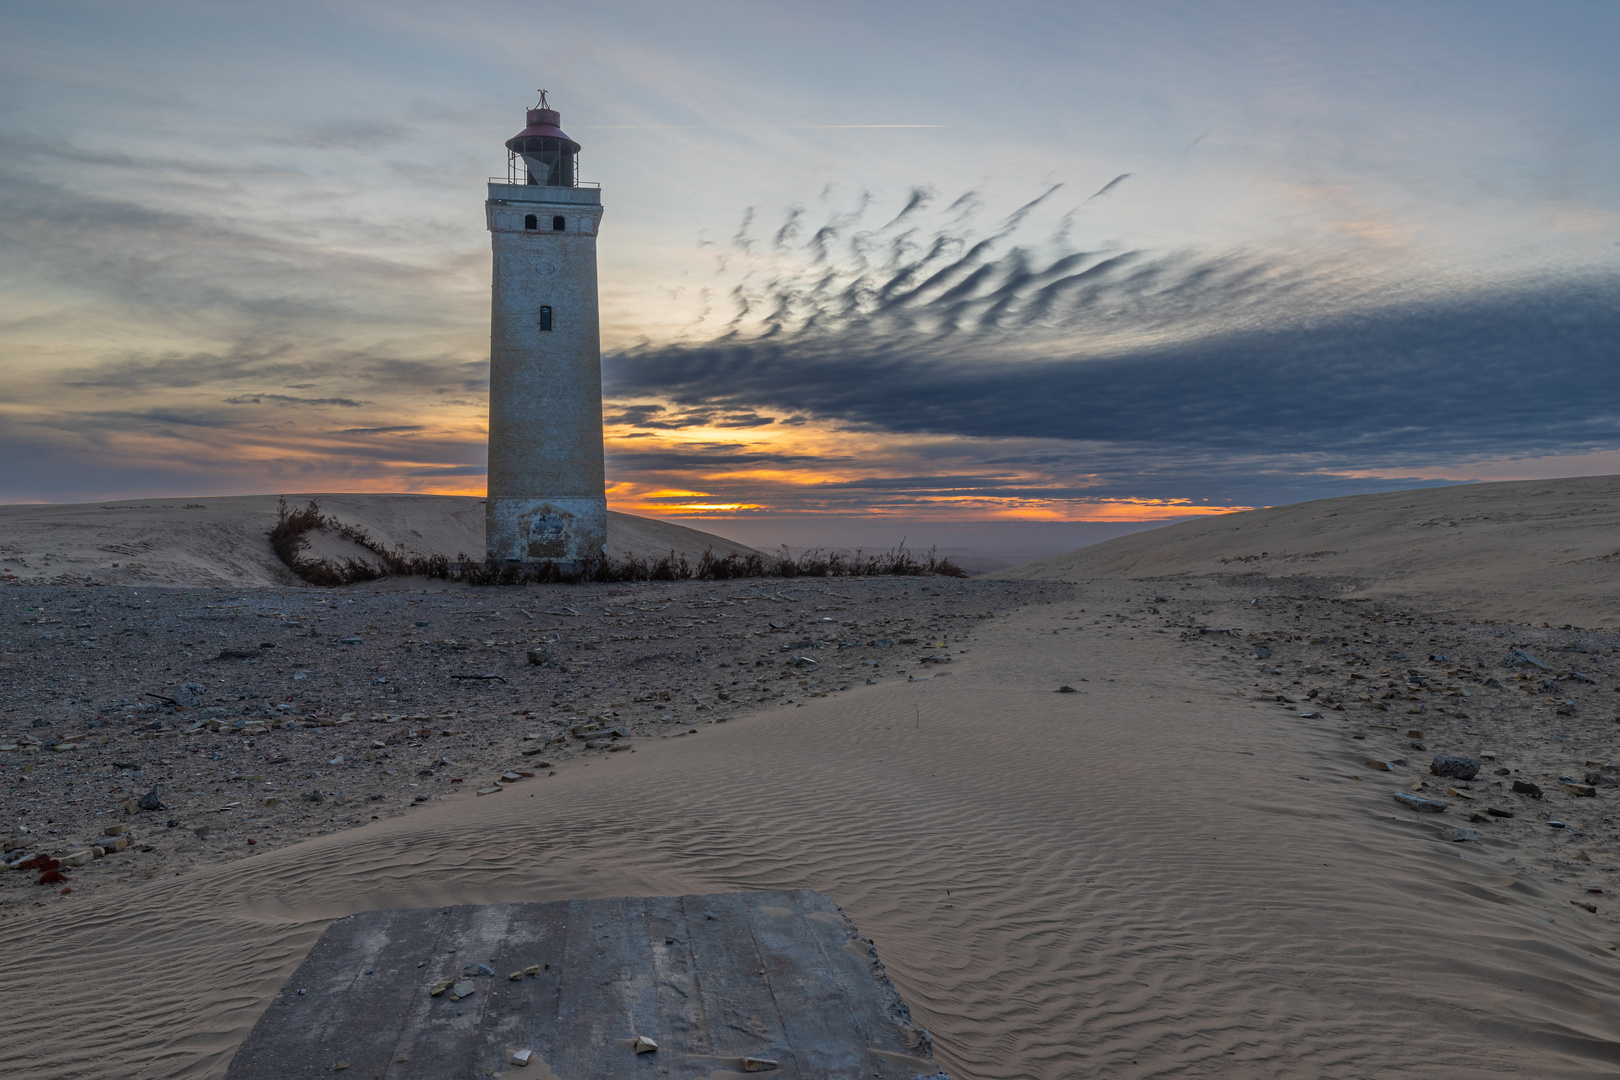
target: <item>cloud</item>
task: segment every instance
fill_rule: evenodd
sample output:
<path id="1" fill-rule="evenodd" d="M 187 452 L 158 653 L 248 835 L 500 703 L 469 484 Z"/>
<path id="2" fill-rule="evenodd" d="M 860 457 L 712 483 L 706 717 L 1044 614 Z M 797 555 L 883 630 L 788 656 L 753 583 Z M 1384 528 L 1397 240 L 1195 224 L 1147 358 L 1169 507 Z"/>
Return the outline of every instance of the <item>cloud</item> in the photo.
<path id="1" fill-rule="evenodd" d="M 881 263 L 855 256 L 830 270 L 811 249 L 801 272 L 779 266 L 736 285 L 731 329 L 713 340 L 639 346 L 604 359 L 608 389 L 615 397 L 666 400 L 668 413 L 642 405 L 636 427 L 679 427 L 678 417 L 787 414 L 873 433 L 991 440 L 1043 440 L 1076 449 L 1075 460 L 1131 479 L 1125 490 L 1157 490 L 1159 474 L 1208 493 L 1199 478 L 1230 488 L 1235 472 L 1208 462 L 1228 461 L 1251 479 L 1241 486 L 1316 491 L 1332 485 L 1331 475 L 1366 469 L 1409 470 L 1488 458 L 1578 453 L 1620 445 L 1620 274 L 1602 269 L 1505 285 L 1448 285 L 1420 291 L 1350 262 L 1248 253 L 1078 251 L 1017 233 L 1056 186 L 1007 217 L 986 237 L 944 227 L 888 245 L 881 229 L 865 235 L 865 252 L 889 251 Z M 786 224 L 809 232 L 797 207 Z"/>
<path id="2" fill-rule="evenodd" d="M 321 406 L 362 407 L 373 403 L 347 398 L 338 397 L 326 398 L 309 398 L 275 394 L 256 394 L 254 395 L 241 395 L 224 399 L 226 404 L 239 405 L 269 403 L 280 406 L 298 405 L 303 406 Z M 398 429 L 353 429 L 356 431 L 367 430 L 371 431 L 394 430 Z"/>
<path id="3" fill-rule="evenodd" d="M 1133 174 L 1127 172 L 1117 176 L 1106 184 L 1086 200 L 1088 203 L 1094 200 L 1105 196 L 1111 192 L 1121 183 Z"/>

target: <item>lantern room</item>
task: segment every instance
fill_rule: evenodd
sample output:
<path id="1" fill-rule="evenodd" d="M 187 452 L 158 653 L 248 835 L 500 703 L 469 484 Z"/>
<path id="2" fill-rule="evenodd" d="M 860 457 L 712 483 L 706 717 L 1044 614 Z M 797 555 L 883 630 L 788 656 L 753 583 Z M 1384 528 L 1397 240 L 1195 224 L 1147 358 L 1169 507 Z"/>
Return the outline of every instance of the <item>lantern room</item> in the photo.
<path id="1" fill-rule="evenodd" d="M 509 153 L 508 183 L 572 188 L 577 186 L 577 157 L 581 148 L 559 126 L 560 112 L 549 108 L 543 90 L 538 107 L 527 110 L 525 129 L 505 143 Z"/>

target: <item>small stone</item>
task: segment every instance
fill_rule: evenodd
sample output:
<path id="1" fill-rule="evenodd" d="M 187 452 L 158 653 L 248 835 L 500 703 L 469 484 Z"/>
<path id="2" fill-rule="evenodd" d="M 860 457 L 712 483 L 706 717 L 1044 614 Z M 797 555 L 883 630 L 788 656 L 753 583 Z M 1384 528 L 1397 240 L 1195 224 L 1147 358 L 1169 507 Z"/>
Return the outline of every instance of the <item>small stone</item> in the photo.
<path id="1" fill-rule="evenodd" d="M 1564 783 L 1564 788 L 1579 797 L 1594 797 L 1598 794 L 1596 788 L 1588 785 L 1572 783 Z"/>
<path id="2" fill-rule="evenodd" d="M 91 862 L 94 857 L 93 849 L 84 849 L 58 857 L 62 865 L 73 867 L 82 866 Z"/>
<path id="3" fill-rule="evenodd" d="M 515 782 L 524 778 L 516 772 L 507 771 L 501 775 L 500 780 L 507 783 Z"/>
<path id="4" fill-rule="evenodd" d="M 1479 762 L 1467 757 L 1458 755 L 1436 755 L 1430 768 L 1432 775 L 1452 777 L 1463 780 L 1470 780 L 1477 776 L 1480 766 Z"/>
<path id="5" fill-rule="evenodd" d="M 1446 810 L 1447 804 L 1439 801 L 1427 799 L 1404 792 L 1397 792 L 1393 796 L 1396 801 L 1409 808 L 1422 813 L 1440 813 Z"/>
<path id="6" fill-rule="evenodd" d="M 608 746 L 609 752 L 617 752 L 631 750 L 631 744 L 623 742 L 616 742 Z"/>
<path id="7" fill-rule="evenodd" d="M 1077 691 L 1074 687 L 1067 685 L 1063 685 L 1059 687 L 1058 693 L 1076 693 Z"/>
<path id="8" fill-rule="evenodd" d="M 158 790 L 156 786 L 136 801 L 136 805 L 139 810 L 148 811 L 155 811 L 164 809 Z"/>
<path id="9" fill-rule="evenodd" d="M 1598 911 L 1596 905 L 1587 902 L 1571 900 L 1570 903 L 1574 906 L 1595 914 Z"/>
<path id="10" fill-rule="evenodd" d="M 633 1049 L 636 1054 L 642 1054 L 658 1051 L 658 1044 L 653 1040 L 644 1036 L 637 1036 L 633 1043 Z"/>
<path id="11" fill-rule="evenodd" d="M 740 1059 L 743 1073 L 770 1071 L 779 1068 L 779 1063 L 773 1059 L 759 1058 L 746 1056 Z"/>
<path id="12" fill-rule="evenodd" d="M 1364 765 L 1373 771 L 1391 772 L 1395 770 L 1389 762 L 1373 760 L 1365 760 Z"/>
<path id="13" fill-rule="evenodd" d="M 450 986 L 448 993 L 450 1000 L 457 1001 L 470 996 L 476 991 L 476 984 L 470 980 L 463 979 Z"/>
<path id="14" fill-rule="evenodd" d="M 1477 833 L 1473 830 L 1462 828 L 1451 828 L 1443 830 L 1441 834 L 1444 839 L 1454 842 L 1474 842 L 1478 840 Z"/>
<path id="15" fill-rule="evenodd" d="M 1514 793 L 1524 794 L 1539 799 L 1542 797 L 1542 791 L 1537 784 L 1526 781 L 1514 780 L 1511 789 Z"/>
<path id="16" fill-rule="evenodd" d="M 1514 812 L 1492 807 L 1488 807 L 1486 811 L 1490 816 L 1501 818 L 1510 818 L 1514 817 Z"/>
<path id="17" fill-rule="evenodd" d="M 505 789 L 498 785 L 477 789 L 476 794 L 479 796 L 491 795 L 502 791 Z"/>
<path id="18" fill-rule="evenodd" d="M 526 1067 L 530 1062 L 534 1055 L 532 1050 L 526 1049 L 522 1049 L 513 1052 L 510 1056 L 509 1060 L 511 1064 Z"/>
<path id="19" fill-rule="evenodd" d="M 524 973 L 530 976 L 538 976 L 540 969 L 540 965 L 531 965 L 524 969 Z"/>
<path id="20" fill-rule="evenodd" d="M 442 995 L 454 985 L 455 980 L 444 980 L 434 985 L 430 992 L 430 996 L 437 997 Z"/>
<path id="21" fill-rule="evenodd" d="M 345 645 L 357 645 L 362 644 L 362 639 L 358 637 L 346 637 L 340 639 L 340 644 Z"/>
<path id="22" fill-rule="evenodd" d="M 350 1068 L 350 1062 L 346 1061 L 340 1061 L 334 1064 L 334 1071 L 342 1071 Z"/>
<path id="23" fill-rule="evenodd" d="M 116 824 L 104 828 L 103 835 L 108 836 L 120 836 L 126 834 L 128 830 L 128 826 L 124 824 Z"/>
<path id="24" fill-rule="evenodd" d="M 509 981 L 521 981 L 525 973 L 521 970 L 511 972 L 508 976 Z"/>

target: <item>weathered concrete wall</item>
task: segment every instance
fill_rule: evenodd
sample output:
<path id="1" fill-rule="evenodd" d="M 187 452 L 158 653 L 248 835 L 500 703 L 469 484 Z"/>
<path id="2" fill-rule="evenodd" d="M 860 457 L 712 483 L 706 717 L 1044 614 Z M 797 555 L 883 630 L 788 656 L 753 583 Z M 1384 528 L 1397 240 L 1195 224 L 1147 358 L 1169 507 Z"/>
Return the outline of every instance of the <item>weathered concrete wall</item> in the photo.
<path id="1" fill-rule="evenodd" d="M 575 561 L 600 554 L 606 538 L 606 517 L 596 253 L 596 238 L 602 211 L 596 190 L 491 184 L 487 213 L 493 248 L 488 496 L 485 544 L 496 559 Z M 541 330 L 541 308 L 551 308 L 551 330 Z M 536 216 L 538 229 L 525 229 L 525 216 Z M 562 232 L 552 228 L 556 215 L 565 219 Z"/>

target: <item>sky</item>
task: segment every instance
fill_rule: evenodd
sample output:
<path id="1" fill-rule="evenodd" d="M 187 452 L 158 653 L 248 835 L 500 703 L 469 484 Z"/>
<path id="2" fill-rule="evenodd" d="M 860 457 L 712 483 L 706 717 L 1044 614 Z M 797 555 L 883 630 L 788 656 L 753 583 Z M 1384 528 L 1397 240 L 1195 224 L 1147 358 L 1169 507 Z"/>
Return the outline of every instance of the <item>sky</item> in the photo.
<path id="1" fill-rule="evenodd" d="M 260 492 L 407 491 L 483 494 L 490 260 L 483 187 L 544 86 L 606 207 L 599 250 L 609 505 L 763 543 L 888 545 L 989 536 L 1055 550 L 1159 521 L 1352 493 L 1456 482 L 1620 472 L 1620 78 L 1620 5 L 1576 2 L 839 3 L 65 3 L 0 5 L 0 502 Z"/>

